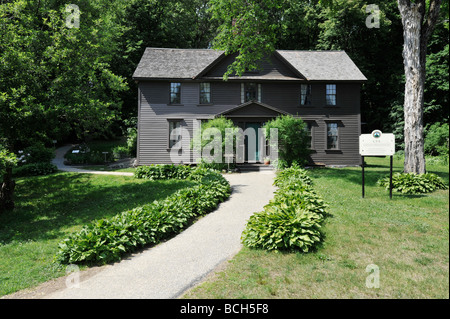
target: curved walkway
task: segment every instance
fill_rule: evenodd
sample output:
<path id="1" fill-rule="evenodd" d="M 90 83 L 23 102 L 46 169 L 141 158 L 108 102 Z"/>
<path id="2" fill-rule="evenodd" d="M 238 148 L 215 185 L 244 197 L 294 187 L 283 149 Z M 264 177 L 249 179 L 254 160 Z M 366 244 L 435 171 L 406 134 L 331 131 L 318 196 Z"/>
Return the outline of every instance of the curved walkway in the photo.
<path id="1" fill-rule="evenodd" d="M 219 205 L 218 209 L 202 218 L 180 234 L 166 242 L 145 250 L 115 264 L 101 267 L 96 274 L 84 280 L 82 271 L 80 275 L 80 283 L 78 287 L 66 288 L 40 297 L 61 299 L 70 298 L 93 298 L 98 299 L 105 298 L 120 299 L 124 298 L 133 299 L 142 298 L 151 299 L 162 298 L 167 299 L 176 298 L 184 292 L 198 283 L 219 265 L 234 256 L 241 248 L 240 237 L 248 219 L 254 212 L 261 211 L 263 207 L 272 197 L 275 189 L 272 185 L 274 172 L 250 172 L 245 173 L 225 175 L 232 187 L 232 194 L 227 201 Z"/>
<path id="2" fill-rule="evenodd" d="M 64 165 L 64 156 L 67 151 L 74 146 L 72 145 L 66 145 L 55 150 L 55 157 L 52 161 L 53 164 L 61 171 L 80 173 L 84 173 L 104 175 L 116 175 L 129 176 L 133 176 L 133 173 L 129 172 L 125 172 L 103 171 L 99 171 L 82 169 L 70 166 L 68 166 Z"/>
<path id="3" fill-rule="evenodd" d="M 27 292 L 18 292 L 8 298 L 84 299 L 168 299 L 180 297 L 185 291 L 199 283 L 210 273 L 220 265 L 235 255 L 242 247 L 240 239 L 248 218 L 255 212 L 261 211 L 273 196 L 275 189 L 273 185 L 274 171 L 264 171 L 224 175 L 233 189 L 230 198 L 224 202 L 213 212 L 203 217 L 181 233 L 170 240 L 132 255 L 118 263 L 89 269 L 78 273 L 72 274 L 65 278 L 56 279 L 53 283 L 49 282 Z M 58 168 L 64 170 L 69 169 L 61 162 Z M 94 173 L 93 171 L 86 171 L 70 168 L 72 171 Z M 62 156 L 57 156 L 55 165 Z M 111 173 L 109 172 L 94 172 L 98 173 Z"/>

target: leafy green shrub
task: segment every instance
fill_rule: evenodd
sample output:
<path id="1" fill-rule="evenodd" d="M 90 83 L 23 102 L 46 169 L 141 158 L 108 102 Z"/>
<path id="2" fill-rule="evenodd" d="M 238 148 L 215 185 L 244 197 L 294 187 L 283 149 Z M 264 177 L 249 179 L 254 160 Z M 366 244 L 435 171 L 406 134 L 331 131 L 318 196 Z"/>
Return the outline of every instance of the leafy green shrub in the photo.
<path id="1" fill-rule="evenodd" d="M 27 164 L 20 166 L 17 167 L 13 169 L 13 175 L 18 177 L 31 176 L 37 176 L 53 174 L 53 173 L 57 172 L 57 167 L 54 165 L 48 162 L 44 162 L 40 163 L 35 163 Z"/>
<path id="2" fill-rule="evenodd" d="M 428 193 L 433 191 L 437 189 L 447 189 L 448 187 L 443 181 L 440 177 L 435 174 L 431 173 L 422 174 L 406 173 L 394 173 L 392 179 L 392 183 L 393 191 L 399 192 L 405 194 L 417 194 Z M 389 177 L 385 177 L 378 180 L 377 184 L 389 190 Z"/>
<path id="3" fill-rule="evenodd" d="M 26 148 L 21 152 L 19 152 L 20 157 L 19 161 L 19 165 L 24 165 L 36 163 L 50 163 L 54 156 L 54 150 L 50 148 L 46 148 L 43 144 L 35 144 Z"/>
<path id="4" fill-rule="evenodd" d="M 316 247 L 323 241 L 324 235 L 320 228 L 328 214 L 326 210 L 326 206 L 322 199 L 313 190 L 311 180 L 304 170 L 298 167 L 293 167 L 279 172 L 274 182 L 279 188 L 275 193 L 274 198 L 264 207 L 264 211 L 255 214 L 251 216 L 242 235 L 242 240 L 243 244 L 249 247 L 270 250 L 295 250 L 303 252 L 307 252 Z"/>
<path id="5" fill-rule="evenodd" d="M 191 175 L 186 175 L 186 178 L 201 182 L 192 187 L 180 190 L 163 200 L 158 201 L 124 212 L 109 219 L 102 219 L 84 227 L 80 232 L 72 234 L 59 245 L 59 250 L 56 256 L 56 260 L 61 263 L 90 263 L 94 264 L 111 262 L 119 260 L 123 254 L 134 251 L 138 248 L 146 245 L 155 244 L 178 233 L 186 227 L 193 218 L 210 212 L 216 208 L 218 204 L 228 198 L 231 190 L 228 182 L 219 174 L 210 170 L 200 169 L 198 170 L 190 170 Z"/>
<path id="6" fill-rule="evenodd" d="M 219 163 L 213 161 L 211 168 L 218 169 L 222 169 L 227 168 L 226 160 L 225 156 L 226 152 L 225 144 L 233 142 L 232 146 L 236 144 L 236 138 L 233 134 L 233 137 L 229 137 L 226 133 L 226 131 L 231 129 L 234 133 L 238 131 L 238 127 L 234 125 L 233 121 L 224 117 L 218 117 L 204 122 L 202 122 L 200 130 L 196 131 L 194 137 L 191 142 L 191 148 L 196 149 L 200 155 L 206 146 L 211 144 L 215 139 L 211 136 L 203 139 L 205 131 L 212 128 L 216 129 L 220 132 L 221 138 L 221 144 L 217 146 L 222 147 L 222 157 Z M 214 156 L 213 149 L 209 155 Z M 201 158 L 202 162 L 205 159 Z"/>
<path id="7" fill-rule="evenodd" d="M 116 160 L 128 157 L 130 154 L 127 146 L 119 146 L 121 145 L 117 146 L 112 149 L 113 157 Z"/>
<path id="8" fill-rule="evenodd" d="M 183 165 L 164 164 L 160 165 L 141 166 L 137 167 L 134 173 L 134 177 L 141 179 L 159 180 L 162 179 L 185 179 L 190 176 L 194 169 L 193 167 Z"/>
<path id="9" fill-rule="evenodd" d="M 127 146 L 128 154 L 131 156 L 135 157 L 137 154 L 137 136 L 138 136 L 136 127 L 132 127 L 127 129 Z"/>
<path id="10" fill-rule="evenodd" d="M 84 143 L 77 146 L 67 152 L 64 156 L 68 163 L 72 165 L 83 164 L 103 164 L 106 162 L 111 162 L 114 160 L 114 156 L 113 152 L 115 145 L 115 141 L 93 141 L 88 144 Z M 74 150 L 78 151 L 77 153 L 73 153 Z M 104 151 L 107 154 L 103 154 Z"/>
<path id="11" fill-rule="evenodd" d="M 310 185 L 312 185 L 312 181 L 310 177 L 307 175 L 307 171 L 296 164 L 295 164 L 290 167 L 284 169 L 278 172 L 276 178 L 275 176 L 274 184 L 279 187 L 281 187 L 286 183 L 295 182 L 299 182 L 303 184 Z"/>
<path id="12" fill-rule="evenodd" d="M 425 152 L 428 154 L 436 156 L 444 156 L 449 154 L 449 123 L 435 123 L 429 127 L 426 134 L 424 146 Z"/>
<path id="13" fill-rule="evenodd" d="M 294 117 L 290 115 L 283 115 L 269 121 L 263 126 L 266 131 L 266 138 L 270 141 L 270 129 L 274 128 L 278 129 L 279 156 L 278 164 L 278 168 L 288 167 L 295 163 L 302 165 L 307 165 L 310 152 L 309 145 L 310 138 L 306 130 L 306 125 L 302 119 Z"/>

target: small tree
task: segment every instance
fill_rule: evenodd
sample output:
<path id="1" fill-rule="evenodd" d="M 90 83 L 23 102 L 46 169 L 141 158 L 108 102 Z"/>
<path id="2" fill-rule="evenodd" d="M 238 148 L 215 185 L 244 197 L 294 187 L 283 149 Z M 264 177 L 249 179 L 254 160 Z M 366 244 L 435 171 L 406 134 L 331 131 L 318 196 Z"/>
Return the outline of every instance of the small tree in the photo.
<path id="1" fill-rule="evenodd" d="M 279 167 L 290 166 L 295 163 L 303 166 L 307 164 L 310 153 L 309 146 L 309 137 L 306 129 L 306 125 L 301 118 L 296 118 L 290 115 L 282 115 L 268 122 L 264 125 L 266 139 L 270 140 L 270 129 L 274 128 L 278 130 L 278 142 L 279 148 L 278 152 L 279 156 Z"/>
<path id="2" fill-rule="evenodd" d="M 233 132 L 237 132 L 238 128 L 231 120 L 224 117 L 218 117 L 202 123 L 201 128 L 196 134 L 200 134 L 200 136 L 196 135 L 192 141 L 192 145 L 201 155 L 206 146 L 211 146 L 214 142 L 213 136 L 206 136 L 205 131 L 212 128 L 216 129 L 220 132 L 221 138 L 221 143 L 220 148 L 222 152 L 221 158 L 219 162 L 213 161 L 214 167 L 217 168 L 224 168 L 226 163 L 225 157 L 226 150 L 225 146 L 227 142 L 234 144 L 236 140 L 235 133 L 233 136 L 233 141 L 228 141 L 229 136 L 226 134 L 226 130 L 229 129 L 233 130 Z M 211 153 L 213 153 L 215 149 L 211 149 Z M 212 156 L 216 154 L 214 154 L 208 154 Z"/>
<path id="3" fill-rule="evenodd" d="M 8 151 L 0 144 L 0 177 L 2 178 L 2 182 L 0 184 L 0 214 L 6 210 L 10 210 L 14 208 L 14 202 L 13 198 L 15 186 L 15 181 L 12 180 L 12 168 L 17 164 L 17 160 L 16 156 L 12 153 Z"/>

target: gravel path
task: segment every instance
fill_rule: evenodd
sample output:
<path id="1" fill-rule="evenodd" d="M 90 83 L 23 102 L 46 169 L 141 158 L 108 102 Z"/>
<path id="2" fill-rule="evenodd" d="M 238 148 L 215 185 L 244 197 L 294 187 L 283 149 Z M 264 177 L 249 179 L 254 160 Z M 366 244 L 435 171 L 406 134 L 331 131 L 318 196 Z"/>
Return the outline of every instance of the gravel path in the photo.
<path id="1" fill-rule="evenodd" d="M 65 153 L 74 145 L 66 145 L 55 150 L 55 157 L 52 161 L 53 164 L 57 166 L 58 170 L 62 171 L 80 173 L 84 173 L 104 175 L 114 175 L 129 176 L 133 176 L 133 172 L 122 172 L 106 171 L 102 171 L 88 170 L 64 165 L 64 157 Z"/>
<path id="2" fill-rule="evenodd" d="M 77 299 L 89 298 L 102 299 L 107 298 L 120 299 L 124 298 L 137 299 L 143 298 L 152 299 L 162 298 L 167 299 L 179 297 L 183 292 L 197 284 L 218 266 L 235 255 L 241 248 L 240 238 L 247 220 L 254 212 L 261 211 L 263 207 L 273 196 L 274 188 L 273 184 L 274 172 L 253 172 L 225 175 L 232 187 L 232 194 L 226 202 L 220 204 L 217 210 L 202 218 L 180 234 L 168 241 L 133 255 L 126 259 L 112 265 L 103 266 L 96 270 L 95 274 L 84 277 L 84 272 L 78 273 L 80 282 L 77 287 L 65 287 L 60 290 L 51 292 L 44 295 L 35 294 L 38 298 Z"/>

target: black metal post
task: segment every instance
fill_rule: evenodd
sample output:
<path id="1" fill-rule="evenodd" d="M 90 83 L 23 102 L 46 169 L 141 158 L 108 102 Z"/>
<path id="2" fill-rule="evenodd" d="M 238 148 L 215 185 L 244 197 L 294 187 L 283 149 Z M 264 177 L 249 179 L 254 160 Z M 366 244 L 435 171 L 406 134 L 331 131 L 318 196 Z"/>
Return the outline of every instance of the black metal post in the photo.
<path id="1" fill-rule="evenodd" d="M 362 198 L 366 197 L 365 196 L 365 184 L 364 167 L 364 156 L 362 156 Z"/>
<path id="2" fill-rule="evenodd" d="M 393 167 L 393 157 L 391 154 L 390 159 L 390 187 L 389 185 L 390 189 L 390 199 L 392 199 L 392 190 L 393 186 L 392 183 Z"/>

